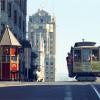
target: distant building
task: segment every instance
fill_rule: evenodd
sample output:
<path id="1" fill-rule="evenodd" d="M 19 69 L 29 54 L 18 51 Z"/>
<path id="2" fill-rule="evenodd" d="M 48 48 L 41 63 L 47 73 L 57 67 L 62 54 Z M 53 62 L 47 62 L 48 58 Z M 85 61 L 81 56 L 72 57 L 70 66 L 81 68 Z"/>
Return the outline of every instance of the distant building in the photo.
<path id="1" fill-rule="evenodd" d="M 9 25 L 13 33 L 17 38 L 18 39 L 20 39 L 21 40 L 26 38 L 26 16 L 27 8 L 26 10 L 27 6 L 27 0 L 0 0 L 0 35 L 3 33 L 6 25 Z"/>
<path id="2" fill-rule="evenodd" d="M 36 53 L 38 56 L 35 63 L 37 65 L 37 69 L 38 69 L 36 72 L 38 76 L 38 79 L 44 81 L 55 81 L 55 56 L 56 50 L 55 52 L 56 48 L 56 30 L 55 21 L 54 17 L 53 17 L 46 12 L 47 11 L 41 10 L 39 8 L 38 12 L 33 15 L 29 17 L 28 28 L 28 39 L 30 42 L 32 47 L 32 51 Z"/>

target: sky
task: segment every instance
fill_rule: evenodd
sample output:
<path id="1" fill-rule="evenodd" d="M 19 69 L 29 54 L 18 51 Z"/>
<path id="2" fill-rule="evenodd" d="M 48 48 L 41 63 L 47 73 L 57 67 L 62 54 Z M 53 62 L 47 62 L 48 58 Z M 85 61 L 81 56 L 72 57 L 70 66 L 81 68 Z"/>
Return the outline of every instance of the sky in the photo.
<path id="1" fill-rule="evenodd" d="M 28 1 L 27 10 L 27 20 L 28 22 L 28 17 L 35 13 L 36 13 L 39 8 L 44 10 L 48 12 L 50 14 L 55 16 L 56 18 L 56 72 L 58 73 L 62 73 L 67 75 L 66 60 L 67 53 L 70 51 L 70 47 L 75 45 L 73 44 L 76 42 L 82 41 L 83 37 L 85 40 L 86 41 L 92 41 L 97 42 L 98 45 L 100 45 L 100 0 L 26 0 Z"/>

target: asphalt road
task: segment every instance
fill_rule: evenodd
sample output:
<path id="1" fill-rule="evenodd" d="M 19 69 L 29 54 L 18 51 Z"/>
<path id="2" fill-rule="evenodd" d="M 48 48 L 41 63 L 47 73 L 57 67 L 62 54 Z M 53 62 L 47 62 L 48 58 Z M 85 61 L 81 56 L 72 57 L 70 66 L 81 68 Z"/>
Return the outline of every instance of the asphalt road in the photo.
<path id="1" fill-rule="evenodd" d="M 100 100 L 100 84 L 94 83 L 90 83 L 82 82 L 84 83 L 75 82 L 77 83 L 71 82 L 64 84 L 55 83 L 57 84 L 53 83 L 50 86 L 50 82 L 48 86 L 47 82 L 46 84 L 38 85 L 34 85 L 30 84 L 32 85 L 12 86 L 4 87 L 0 87 L 0 100 Z"/>

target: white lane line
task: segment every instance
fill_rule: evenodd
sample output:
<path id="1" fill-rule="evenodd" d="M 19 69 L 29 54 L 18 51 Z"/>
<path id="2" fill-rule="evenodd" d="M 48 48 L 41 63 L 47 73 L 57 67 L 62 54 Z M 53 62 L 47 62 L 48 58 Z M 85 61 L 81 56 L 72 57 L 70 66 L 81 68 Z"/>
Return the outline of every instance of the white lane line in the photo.
<path id="1" fill-rule="evenodd" d="M 100 99 L 100 94 L 96 88 L 92 83 L 91 86 L 96 93 L 99 99 Z"/>
<path id="2" fill-rule="evenodd" d="M 71 90 L 70 86 L 66 86 L 65 89 L 65 95 L 64 100 L 72 100 Z"/>
<path id="3" fill-rule="evenodd" d="M 72 97 L 65 97 L 64 100 L 72 100 Z"/>

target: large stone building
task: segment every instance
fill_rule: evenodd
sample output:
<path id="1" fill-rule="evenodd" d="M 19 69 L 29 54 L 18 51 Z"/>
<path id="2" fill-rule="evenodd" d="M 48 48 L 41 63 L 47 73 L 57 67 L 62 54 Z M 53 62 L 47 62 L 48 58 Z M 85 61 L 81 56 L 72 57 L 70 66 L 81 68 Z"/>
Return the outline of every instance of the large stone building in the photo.
<path id="1" fill-rule="evenodd" d="M 36 53 L 37 53 L 38 56 L 36 61 L 35 63 L 37 67 L 37 71 L 36 71 L 38 79 L 38 80 L 49 81 L 55 81 L 55 55 L 56 51 L 55 53 L 56 41 L 55 42 L 56 38 L 56 32 L 55 21 L 54 17 L 53 17 L 46 12 L 47 11 L 41 10 L 39 8 L 38 12 L 33 15 L 29 17 L 28 28 L 28 39 L 30 42 L 32 47 L 32 51 Z"/>
<path id="2" fill-rule="evenodd" d="M 15 37 L 17 38 L 22 45 L 22 51 L 24 52 L 20 52 L 20 56 L 19 59 L 20 63 L 19 63 L 21 75 L 20 76 L 21 79 L 26 79 L 26 77 L 28 81 L 29 74 L 28 76 L 29 72 L 28 74 L 30 68 L 31 58 L 31 46 L 26 39 L 26 21 L 27 5 L 27 0 L 0 0 L 0 36 L 2 36 L 4 32 L 6 25 L 9 25 L 10 28 Z"/>
<path id="3" fill-rule="evenodd" d="M 27 0 L 0 0 L 0 35 L 2 34 L 6 25 L 10 25 L 9 26 L 16 37 L 21 40 L 26 38 L 26 16 L 27 4 Z"/>

